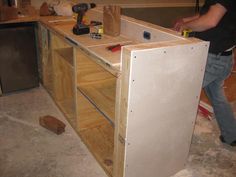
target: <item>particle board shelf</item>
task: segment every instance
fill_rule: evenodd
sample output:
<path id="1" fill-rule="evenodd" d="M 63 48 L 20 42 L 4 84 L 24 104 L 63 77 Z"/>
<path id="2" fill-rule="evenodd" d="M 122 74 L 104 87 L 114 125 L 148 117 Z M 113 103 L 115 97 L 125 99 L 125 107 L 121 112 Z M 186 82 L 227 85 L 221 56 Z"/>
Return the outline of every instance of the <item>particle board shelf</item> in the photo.
<path id="1" fill-rule="evenodd" d="M 88 101 L 80 91 L 77 91 L 77 98 L 78 102 L 77 107 L 78 112 L 77 123 L 77 131 L 83 141 L 104 169 L 106 173 L 110 176 L 112 176 L 113 157 L 114 141 L 114 129 L 112 126 L 96 108 Z"/>

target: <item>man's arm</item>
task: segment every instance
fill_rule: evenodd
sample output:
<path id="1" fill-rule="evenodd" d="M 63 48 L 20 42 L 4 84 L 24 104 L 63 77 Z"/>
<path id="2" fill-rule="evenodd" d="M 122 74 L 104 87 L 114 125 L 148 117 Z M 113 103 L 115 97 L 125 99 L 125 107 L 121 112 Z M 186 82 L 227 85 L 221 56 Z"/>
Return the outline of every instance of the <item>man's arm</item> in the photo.
<path id="1" fill-rule="evenodd" d="M 196 19 L 182 24 L 178 30 L 179 31 L 181 32 L 186 29 L 191 29 L 192 31 L 199 32 L 205 31 L 209 29 L 214 28 L 220 21 L 227 11 L 227 9 L 223 6 L 221 4 L 217 3 L 217 4 L 211 6 L 209 10 L 206 14 L 202 15 L 198 18 L 196 18 Z"/>
<path id="2" fill-rule="evenodd" d="M 196 15 L 184 18 L 179 19 L 175 22 L 174 29 L 174 30 L 179 31 L 181 26 L 185 23 L 190 22 L 190 21 L 198 19 L 200 15 L 198 14 L 196 14 Z"/>

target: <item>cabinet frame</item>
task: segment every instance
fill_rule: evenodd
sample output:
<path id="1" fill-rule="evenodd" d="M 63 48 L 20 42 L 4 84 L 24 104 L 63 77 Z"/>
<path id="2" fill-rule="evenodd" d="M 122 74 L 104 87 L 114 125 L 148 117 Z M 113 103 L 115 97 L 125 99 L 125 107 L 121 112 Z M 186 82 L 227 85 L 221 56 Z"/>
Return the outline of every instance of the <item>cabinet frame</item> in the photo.
<path id="1" fill-rule="evenodd" d="M 72 126 L 109 176 L 118 177 L 139 177 L 147 175 L 151 177 L 155 177 L 159 173 L 161 177 L 173 175 L 184 167 L 188 153 L 189 148 L 198 106 L 199 96 L 206 62 L 209 43 L 194 39 L 185 39 L 161 28 L 156 29 L 151 25 L 147 25 L 146 29 L 162 37 L 159 42 L 152 41 L 148 43 L 142 41 L 140 44 L 129 42 L 131 44 L 122 47 L 120 68 L 106 63 L 103 59 L 91 52 L 92 47 L 86 47 L 73 41 L 67 40 L 68 36 L 62 36 L 65 32 L 71 30 L 66 26 L 58 32 L 49 29 L 51 57 L 54 59 L 56 50 L 63 50 L 69 47 L 73 47 L 73 60 L 74 100 L 76 116 Z M 115 95 L 113 93 L 115 110 L 115 120 L 110 121 L 104 110 L 94 98 L 83 90 L 78 82 L 82 77 L 78 67 L 80 67 L 80 61 L 79 57 L 85 57 L 98 67 L 110 74 L 115 80 Z M 168 81 L 168 77 L 172 76 L 171 81 L 178 83 L 176 79 L 181 79 L 179 83 L 183 84 L 184 75 L 188 76 L 192 66 L 192 62 L 198 62 L 195 68 L 196 72 L 191 75 L 190 80 L 182 86 L 184 91 L 191 90 L 184 95 L 185 107 L 188 100 L 192 103 L 188 110 L 179 104 L 168 113 L 165 109 L 160 111 L 167 119 L 171 119 L 175 114 L 181 117 L 182 124 L 178 124 L 175 126 L 166 127 L 170 124 L 165 124 L 165 127 L 159 131 L 154 131 L 157 136 L 151 134 L 152 131 L 148 131 L 151 122 L 145 123 L 139 115 L 133 116 L 137 111 L 148 120 L 153 120 L 153 116 L 157 116 L 154 124 L 163 119 L 157 110 L 153 109 L 153 105 L 157 103 L 157 107 L 162 108 L 162 105 L 157 96 L 162 94 L 158 87 L 164 80 Z M 132 40 L 143 32 L 143 28 L 146 24 L 138 24 L 134 19 L 124 18 L 122 29 L 122 34 L 126 32 L 130 35 Z M 157 141 L 163 142 L 161 135 L 162 131 L 172 138 L 175 130 L 180 130 L 184 124 L 187 120 L 187 128 L 185 127 L 178 138 L 183 140 L 183 145 L 179 143 L 172 149 L 166 148 L 165 152 L 166 145 Z M 160 140 L 154 141 L 156 148 L 159 152 L 152 149 L 153 153 L 148 153 L 147 148 L 140 151 L 139 140 L 136 136 L 139 136 L 138 129 L 141 133 L 145 133 L 145 137 L 151 137 L 151 139 L 142 139 L 143 142 L 154 140 L 156 136 Z M 183 149 L 178 156 L 173 157 L 171 161 L 171 170 L 164 168 L 170 162 L 165 159 L 163 164 L 160 163 L 161 158 L 154 158 L 151 154 L 166 153 L 171 150 L 170 155 L 175 152 L 173 149 Z M 172 99 L 179 99 L 179 95 L 172 95 L 171 100 L 168 100 L 168 94 L 173 93 L 169 87 L 166 91 L 162 86 L 163 94 L 167 94 L 167 99 L 172 106 Z M 153 114 L 146 113 L 134 100 L 140 98 L 140 104 L 146 108 L 150 103 Z M 158 165 L 158 169 L 148 165 L 146 161 L 142 162 L 142 160 L 148 160 L 140 154 L 148 154 L 149 159 Z M 133 34 L 130 26 L 136 25 L 137 30 Z M 156 71 L 152 68 L 158 64 L 163 66 Z M 55 89 L 51 94 L 55 101 Z M 167 128 L 174 129 L 168 134 Z M 134 158 L 135 156 L 140 157 L 140 162 Z M 149 87 L 141 86 L 147 82 Z M 84 66 L 84 70 L 93 71 Z M 140 83 L 136 89 L 134 83 Z M 151 93 L 146 97 L 145 92 Z M 166 99 L 164 95 L 159 99 Z M 93 82 L 100 83 L 99 79 Z M 177 56 L 172 59 L 170 55 Z M 192 84 L 197 87 L 194 90 Z M 181 75 L 177 75 L 179 70 Z M 84 115 L 84 119 L 79 117 Z M 185 67 L 188 68 L 185 72 Z M 162 69 L 167 67 L 167 70 Z M 155 57 L 160 55 L 162 57 Z M 140 164 L 143 164 L 142 168 Z M 65 116 L 68 117 L 64 112 Z"/>

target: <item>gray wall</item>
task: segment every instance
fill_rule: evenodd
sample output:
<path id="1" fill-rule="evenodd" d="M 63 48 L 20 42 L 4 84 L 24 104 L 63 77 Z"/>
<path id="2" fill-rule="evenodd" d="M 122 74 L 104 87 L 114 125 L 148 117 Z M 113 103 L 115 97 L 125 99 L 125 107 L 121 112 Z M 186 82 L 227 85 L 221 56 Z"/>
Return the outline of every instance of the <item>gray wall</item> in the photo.
<path id="1" fill-rule="evenodd" d="M 190 15 L 194 15 L 195 11 L 195 8 L 193 7 L 156 7 L 152 8 L 126 8 L 122 9 L 121 13 L 127 16 L 128 16 L 141 20 L 149 22 L 155 24 L 165 27 L 169 28 L 173 27 L 175 20 L 181 17 L 185 17 Z"/>
<path id="2" fill-rule="evenodd" d="M 169 3 L 174 4 L 191 3 L 195 3 L 196 0 L 62 0 L 65 1 L 71 2 L 69 1 L 76 2 L 93 2 L 99 4 L 141 4 L 158 3 Z M 37 8 L 39 8 L 42 3 L 46 1 L 46 2 L 50 2 L 52 0 L 31 0 L 31 4 Z M 203 2 L 205 0 L 200 0 L 200 2 Z"/>
<path id="3" fill-rule="evenodd" d="M 87 2 L 102 3 L 106 3 L 110 4 L 115 3 L 130 4 L 141 3 L 146 3 L 144 4 L 151 3 L 191 3 L 196 1 L 194 0 L 75 0 L 73 1 L 82 2 Z M 199 0 L 202 2 L 203 2 L 203 0 Z"/>

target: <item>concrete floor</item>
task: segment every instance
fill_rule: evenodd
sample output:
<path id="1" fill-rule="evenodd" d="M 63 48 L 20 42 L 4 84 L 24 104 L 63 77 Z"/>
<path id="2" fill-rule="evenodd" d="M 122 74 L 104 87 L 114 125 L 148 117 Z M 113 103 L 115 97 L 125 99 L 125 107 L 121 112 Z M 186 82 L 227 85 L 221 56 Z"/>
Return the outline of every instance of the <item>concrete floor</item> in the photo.
<path id="1" fill-rule="evenodd" d="M 37 88 L 28 91 L 14 94 L 2 97 L 0 97 L 0 177 L 106 177 L 106 175 L 102 169 L 89 152 L 78 136 L 67 122 L 62 114 L 55 105 L 46 91 L 42 88 Z M 46 115 L 51 115 L 56 117 L 63 121 L 66 125 L 66 130 L 64 134 L 57 135 L 41 127 L 38 122 L 39 117 Z"/>
<path id="2" fill-rule="evenodd" d="M 107 177 L 104 172 L 77 135 L 66 121 L 62 114 L 55 105 L 45 90 L 41 87 L 30 90 L 13 94 L 6 96 L 0 97 L 0 177 Z M 210 121 L 200 116 L 198 116 L 193 137 L 191 148 L 186 168 L 172 177 L 236 177 L 236 148 L 221 144 L 218 139 L 219 133 L 215 121 Z M 57 135 L 39 126 L 38 118 L 45 115 L 52 115 L 62 120 L 66 125 L 66 132 L 61 135 Z"/>

